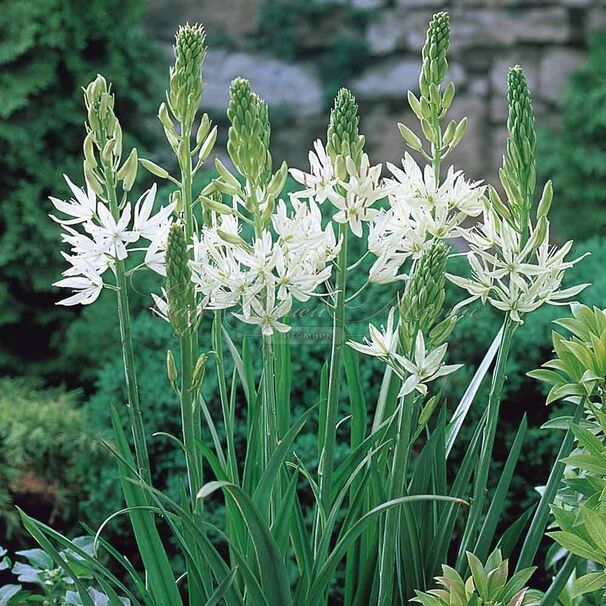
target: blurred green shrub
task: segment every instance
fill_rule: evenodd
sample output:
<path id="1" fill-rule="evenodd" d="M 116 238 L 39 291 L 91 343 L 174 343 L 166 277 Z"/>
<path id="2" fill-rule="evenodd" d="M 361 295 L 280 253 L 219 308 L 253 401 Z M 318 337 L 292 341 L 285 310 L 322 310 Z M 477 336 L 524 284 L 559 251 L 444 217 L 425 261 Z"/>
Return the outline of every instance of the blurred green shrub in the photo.
<path id="1" fill-rule="evenodd" d="M 59 369 L 63 359 L 55 355 L 62 344 L 56 339 L 54 352 L 48 349 L 50 335 L 62 334 L 73 313 L 54 307 L 55 296 L 50 285 L 57 279 L 63 264 L 56 251 L 59 240 L 57 227 L 46 217 L 49 211 L 48 196 L 69 194 L 61 174 L 69 174 L 75 181 L 81 181 L 81 146 L 83 137 L 81 88 L 100 71 L 113 83 L 118 96 L 117 109 L 125 129 L 126 147 L 135 142 L 144 148 L 153 142 L 151 123 L 162 95 L 162 59 L 140 25 L 146 0 L 38 0 L 34 2 L 3 0 L 0 21 L 0 238 L 0 341 L 0 368 L 18 372 L 22 360 L 27 358 L 29 374 L 46 374 Z M 28 339 L 19 338 L 23 331 L 27 325 Z"/>
<path id="2" fill-rule="evenodd" d="M 4 527 L 4 536 L 11 537 L 21 527 L 14 503 L 40 515 L 42 520 L 71 525 L 83 514 L 81 503 L 87 492 L 93 491 L 105 469 L 113 464 L 105 447 L 101 445 L 87 414 L 79 404 L 80 394 L 56 389 L 44 389 L 37 380 L 2 378 L 0 382 L 0 528 Z"/>
<path id="3" fill-rule="evenodd" d="M 539 166 L 542 175 L 553 179 L 556 202 L 553 209 L 552 218 L 556 235 L 562 239 L 583 239 L 598 233 L 604 234 L 606 226 L 606 32 L 595 32 L 591 39 L 586 64 L 572 75 L 562 103 L 561 126 L 556 132 L 544 133 L 539 137 L 540 147 L 538 156 L 541 160 Z"/>

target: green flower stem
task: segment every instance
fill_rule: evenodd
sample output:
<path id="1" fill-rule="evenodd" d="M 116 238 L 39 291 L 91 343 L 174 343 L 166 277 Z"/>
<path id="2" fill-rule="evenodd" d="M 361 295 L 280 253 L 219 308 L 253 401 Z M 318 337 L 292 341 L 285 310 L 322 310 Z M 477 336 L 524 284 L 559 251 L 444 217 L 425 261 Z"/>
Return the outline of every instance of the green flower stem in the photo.
<path id="1" fill-rule="evenodd" d="M 441 150 L 442 152 L 442 134 L 440 126 L 440 121 L 438 116 L 434 114 L 434 135 L 435 141 L 432 145 L 432 162 L 436 187 L 440 184 Z"/>
<path id="2" fill-rule="evenodd" d="M 335 309 L 333 321 L 333 337 L 332 342 L 326 412 L 325 433 L 319 472 L 320 490 L 320 498 L 325 508 L 329 508 L 332 485 L 336 444 L 336 429 L 343 358 L 343 350 L 345 339 L 345 302 L 347 275 L 347 251 L 348 223 L 342 223 L 339 227 L 339 236 L 341 240 L 341 248 L 337 259 L 336 294 Z"/>
<path id="3" fill-rule="evenodd" d="M 570 426 L 566 432 L 561 444 L 555 463 L 551 470 L 547 484 L 544 490 L 532 520 L 531 525 L 525 539 L 516 567 L 516 571 L 531 566 L 535 557 L 547 526 L 550 512 L 550 506 L 556 497 L 565 469 L 565 464 L 562 459 L 569 456 L 573 448 L 574 442 L 574 434 Z M 582 416 L 586 400 L 583 397 L 577 406 L 571 424 L 578 424 Z"/>
<path id="4" fill-rule="evenodd" d="M 115 270 L 117 293 L 118 313 L 127 393 L 129 417 L 133 438 L 138 472 L 144 482 L 151 484 L 151 474 L 138 388 L 134 353 L 131 330 L 128 293 L 124 262 L 116 258 L 115 265 Z M 108 161 L 104 166 L 104 174 L 106 182 L 106 194 L 113 217 L 117 221 L 120 215 L 116 193 L 115 176 L 111 166 Z"/>
<path id="5" fill-rule="evenodd" d="M 188 326 L 180 337 L 181 363 L 181 374 L 180 401 L 183 431 L 183 439 L 187 454 L 186 458 L 188 474 L 188 480 L 192 505 L 192 509 L 196 509 L 198 500 L 196 496 L 202 485 L 200 470 L 198 463 L 196 440 L 197 435 L 194 408 L 193 368 L 192 343 L 192 328 Z"/>
<path id="6" fill-rule="evenodd" d="M 187 326 L 180 338 L 181 360 L 181 380 L 180 399 L 184 444 L 187 451 L 187 467 L 192 509 L 195 510 L 199 501 L 196 496 L 202 485 L 202 471 L 200 459 L 197 453 L 196 441 L 201 435 L 201 426 L 199 418 L 199 407 L 195 406 L 194 397 L 193 372 L 197 354 L 197 332 L 192 326 Z M 188 144 L 188 151 L 184 162 L 180 161 L 184 226 L 186 244 L 189 246 L 193 241 L 194 221 L 192 199 L 192 165 L 189 147 L 191 136 L 191 126 L 182 125 L 182 140 Z M 189 302 L 189 310 L 195 310 L 195 299 Z"/>
<path id="7" fill-rule="evenodd" d="M 411 448 L 411 436 L 413 421 L 413 403 L 410 398 L 403 397 L 400 401 L 400 409 L 398 419 L 398 425 L 395 437 L 395 448 L 390 475 L 389 500 L 404 496 L 408 464 Z M 390 508 L 386 513 L 379 574 L 379 589 L 378 606 L 391 606 L 393 602 L 393 595 L 396 545 L 397 541 L 400 516 L 400 508 Z M 407 528 L 411 533 L 413 528 Z"/>
<path id="8" fill-rule="evenodd" d="M 276 395 L 276 383 L 274 357 L 273 342 L 273 336 L 263 336 L 263 383 L 265 424 L 264 429 L 264 466 L 265 468 L 277 448 L 280 439 Z M 274 519 L 278 512 L 282 496 L 282 483 L 279 473 L 271 496 L 272 512 Z"/>
<path id="9" fill-rule="evenodd" d="M 579 558 L 573 554 L 569 553 L 564 563 L 555 577 L 546 593 L 544 595 L 540 603 L 541 606 L 553 606 L 558 603 L 559 598 L 570 577 L 576 568 Z"/>
<path id="10" fill-rule="evenodd" d="M 506 370 L 512 339 L 516 325 L 509 315 L 505 319 L 503 325 L 503 335 L 494 370 L 488 404 L 488 409 L 487 421 L 483 431 L 481 448 L 469 516 L 459 550 L 457 564 L 457 570 L 466 567 L 466 558 L 465 554 L 469 546 L 474 539 L 482 514 L 485 501 L 495 436 L 499 418 L 500 405 Z"/>
<path id="11" fill-rule="evenodd" d="M 193 384 L 193 374 L 198 352 L 198 339 L 197 328 L 188 325 L 180 336 L 181 364 L 180 407 L 181 407 L 183 440 L 187 454 L 186 461 L 192 511 L 198 516 L 202 514 L 203 500 L 196 497 L 203 484 L 203 468 L 197 444 L 201 439 L 201 429 L 200 406 L 196 405 L 195 398 L 200 396 Z M 181 175 L 181 192 L 185 241 L 187 246 L 193 244 L 194 224 L 192 184 L 192 164 L 190 146 L 192 124 L 181 123 L 181 139 L 188 144 L 184 162 L 179 156 Z M 207 596 L 201 594 L 192 582 L 189 593 L 189 602 L 191 606 L 206 600 Z M 192 289 L 191 300 L 187 303 L 191 313 L 195 313 L 196 305 L 195 296 Z M 203 572 L 205 588 L 210 587 L 210 574 L 205 566 Z M 202 555 L 198 546 L 193 544 L 194 558 L 199 561 Z M 186 564 L 188 570 L 194 565 L 187 560 Z"/>

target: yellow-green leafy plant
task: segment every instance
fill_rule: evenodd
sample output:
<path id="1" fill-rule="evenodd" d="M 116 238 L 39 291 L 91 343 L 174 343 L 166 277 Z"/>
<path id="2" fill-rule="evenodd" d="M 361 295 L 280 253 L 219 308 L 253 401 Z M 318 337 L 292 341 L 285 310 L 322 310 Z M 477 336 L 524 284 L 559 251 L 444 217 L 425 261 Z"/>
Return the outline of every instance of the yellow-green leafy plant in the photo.
<path id="1" fill-rule="evenodd" d="M 442 568 L 442 576 L 435 578 L 440 588 L 424 592 L 420 592 L 411 600 L 427 606 L 522 606 L 527 604 L 536 603 L 536 592 L 529 591 L 526 585 L 536 568 L 523 569 L 509 577 L 509 560 L 503 559 L 500 550 L 496 549 L 488 558 L 484 565 L 474 554 L 468 552 L 466 556 L 471 574 L 465 581 L 456 570 L 445 565 Z"/>
<path id="2" fill-rule="evenodd" d="M 463 138 L 467 122 L 446 119 L 456 91 L 447 78 L 450 25 L 447 13 L 436 13 L 428 26 L 418 90 L 407 95 L 420 128 L 398 125 L 405 142 L 422 163 L 406 152 L 401 167 L 371 164 L 359 126 L 358 104 L 348 89 L 338 91 L 328 122 L 326 140 L 315 141 L 307 171 L 273 163 L 268 106 L 241 77 L 230 85 L 227 144 L 231 166 L 214 156 L 214 178 L 200 190 L 193 179 L 212 156 L 218 130 L 198 108 L 204 105 L 205 34 L 202 26 L 186 26 L 178 30 L 167 96 L 157 112 L 177 167 L 173 172 L 131 151 L 125 160 L 112 87 L 99 75 L 84 91 L 87 113 L 83 189 L 69 181 L 73 200 L 53 199 L 67 251 L 68 268 L 56 285 L 74 290 L 61 304 L 93 304 L 103 288 L 115 293 L 123 353 L 130 441 L 116 409 L 111 413 L 115 438 L 111 446 L 119 468 L 125 506 L 94 531 L 94 555 L 22 512 L 22 522 L 53 560 L 74 581 L 82 606 L 94 606 L 91 590 L 102 591 L 111 606 L 120 606 L 123 598 L 148 606 L 212 605 L 322 606 L 338 594 L 345 604 L 392 606 L 426 594 L 443 564 L 473 577 L 465 591 L 488 603 L 523 603 L 526 569 L 506 583 L 507 561 L 530 516 L 528 512 L 500 538 L 495 535 L 528 425 L 523 418 L 499 477 L 489 482 L 509 350 L 517 326 L 542 303 L 561 304 L 585 287 L 561 288 L 572 242 L 559 248 L 550 244 L 548 212 L 554 195 L 549 182 L 536 201 L 534 115 L 523 71 L 513 67 L 508 79 L 509 138 L 500 179 L 506 198 L 445 163 Z M 152 437 L 138 389 L 136 347 L 130 327 L 129 294 L 133 273 L 148 269 L 166 277 L 164 290 L 150 294 L 158 320 L 169 322 L 178 340 L 178 352 L 167 351 L 167 375 L 181 414 L 181 434 L 168 436 L 185 461 L 178 502 L 152 486 L 147 444 Z M 474 302 L 489 303 L 502 313 L 502 326 L 459 403 L 451 410 L 442 395 L 441 383 L 461 366 L 448 360 L 448 341 L 463 307 Z M 321 305 L 332 315 L 331 349 L 309 403 L 291 402 L 291 360 L 302 346 L 290 336 L 305 330 L 296 311 Z M 401 284 L 384 326 L 369 325 L 369 335 L 352 321 L 352 312 L 371 285 Z M 450 456 L 483 380 L 495 359 L 490 394 L 455 472 Z M 129 517 L 141 564 L 134 565 L 104 539 L 104 531 L 117 515 Z M 379 400 L 369 403 L 360 382 L 360 365 L 374 356 L 383 367 Z M 471 278 L 446 272 L 455 237 L 468 241 Z M 156 184 L 136 199 L 132 195 L 140 165 L 173 191 L 156 205 Z M 301 456 L 296 440 L 302 432 L 317 432 L 317 464 Z M 211 525 L 204 509 L 208 498 L 225 500 L 225 522 Z M 445 308 L 445 292 L 454 284 L 470 295 L 453 309 Z M 218 393 L 207 394 L 203 387 L 208 372 L 216 374 Z M 536 549 L 544 530 L 537 521 L 527 553 Z M 347 454 L 336 457 L 344 426 L 349 428 Z M 300 188 L 288 197 L 283 194 L 289 172 Z M 246 427 L 245 443 L 236 443 L 235 425 Z M 220 404 L 220 419 L 210 413 L 209 396 Z M 75 556 L 88 574 L 74 574 Z M 307 422 L 317 410 L 318 428 Z M 182 556 L 171 562 L 173 548 Z"/>
<path id="3" fill-rule="evenodd" d="M 544 603 L 553 605 L 558 594 L 576 569 L 582 571 L 571 587 L 571 598 L 602 590 L 606 587 L 606 512 L 604 498 L 606 483 L 606 416 L 604 412 L 606 377 L 606 310 L 574 304 L 571 317 L 561 319 L 555 322 L 568 331 L 569 337 L 553 331 L 553 343 L 556 357 L 544 364 L 544 368 L 528 373 L 551 386 L 546 403 L 564 399 L 575 407 L 574 416 L 550 421 L 547 426 L 566 427 L 566 434 L 551 476 L 557 475 L 558 482 L 550 480 L 543 494 L 541 505 L 548 503 L 554 518 L 555 529 L 547 534 L 569 552 Z"/>

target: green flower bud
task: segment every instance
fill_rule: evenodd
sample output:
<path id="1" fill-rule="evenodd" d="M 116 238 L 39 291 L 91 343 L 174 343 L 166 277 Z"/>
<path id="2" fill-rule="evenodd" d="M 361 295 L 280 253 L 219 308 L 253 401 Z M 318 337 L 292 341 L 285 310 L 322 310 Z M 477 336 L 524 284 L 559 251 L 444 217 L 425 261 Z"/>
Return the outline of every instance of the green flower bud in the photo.
<path id="1" fill-rule="evenodd" d="M 519 155 L 521 161 L 527 163 L 533 160 L 536 146 L 535 119 L 530 94 L 524 73 L 520 66 L 516 66 L 510 69 L 508 76 L 508 97 L 509 112 L 507 124 L 510 138 Z"/>
<path id="2" fill-rule="evenodd" d="M 144 168 L 154 175 L 160 178 L 164 179 L 168 178 L 169 174 L 165 169 L 153 162 L 149 160 L 145 159 L 140 159 L 139 161 Z"/>
<path id="3" fill-rule="evenodd" d="M 188 24 L 179 28 L 176 35 L 176 42 L 174 47 L 175 57 L 175 63 L 170 73 L 169 100 L 172 112 L 178 120 L 189 128 L 193 122 L 197 110 L 201 100 L 203 87 L 201 73 L 202 64 L 206 53 L 206 38 L 203 26 L 199 24 L 190 25 Z"/>
<path id="4" fill-rule="evenodd" d="M 405 141 L 408 146 L 412 149 L 417 151 L 422 149 L 422 144 L 419 138 L 412 130 L 402 123 L 398 123 L 398 127 L 401 135 Z"/>
<path id="5" fill-rule="evenodd" d="M 103 153 L 105 162 L 110 161 L 112 154 L 118 158 L 121 152 L 122 136 L 120 125 L 114 113 L 114 98 L 110 88 L 103 76 L 99 75 L 84 90 L 84 98 L 87 111 L 88 131 L 93 139 L 97 149 Z M 109 149 L 107 145 L 110 140 L 114 141 Z"/>
<path id="6" fill-rule="evenodd" d="M 543 191 L 542 195 L 537 208 L 537 219 L 547 216 L 549 212 L 553 198 L 553 188 L 552 181 L 548 180 L 545 185 Z"/>
<path id="7" fill-rule="evenodd" d="M 238 193 L 240 190 L 240 182 L 236 178 L 224 165 L 219 158 L 215 158 L 215 167 L 221 179 L 216 182 L 219 187 L 224 184 L 229 186 L 230 190 L 233 190 L 233 193 Z"/>
<path id="8" fill-rule="evenodd" d="M 168 379 L 171 385 L 175 383 L 177 379 L 178 375 L 177 369 L 174 357 L 172 352 L 169 348 L 167 351 L 166 361 L 167 373 Z"/>
<path id="9" fill-rule="evenodd" d="M 535 120 L 530 94 L 522 67 L 516 66 L 510 69 L 508 76 L 508 91 L 507 95 L 509 110 L 507 126 L 509 133 L 507 145 L 507 153 L 504 158 L 502 176 L 502 183 L 508 194 L 509 201 L 512 211 L 512 224 L 520 233 L 524 239 L 528 236 L 527 231 L 536 182 L 536 143 Z"/>
<path id="10" fill-rule="evenodd" d="M 211 127 L 211 122 L 209 117 L 207 113 L 204 113 L 200 122 L 196 135 L 196 145 L 198 146 L 202 145 L 203 141 L 206 139 Z"/>
<path id="11" fill-rule="evenodd" d="M 217 126 L 214 126 L 204 141 L 200 148 L 199 153 L 199 161 L 203 162 L 207 159 L 211 152 L 216 142 L 218 130 L 217 131 Z"/>
<path id="12" fill-rule="evenodd" d="M 137 151 L 134 147 L 129 156 L 117 173 L 117 179 L 123 181 L 123 190 L 127 192 L 131 190 L 137 175 L 138 161 Z"/>
<path id="13" fill-rule="evenodd" d="M 437 347 L 447 341 L 449 337 L 456 325 L 458 318 L 451 315 L 446 318 L 434 326 L 429 333 L 429 343 L 431 347 Z"/>
<path id="14" fill-rule="evenodd" d="M 400 319 L 399 335 L 401 348 L 405 355 L 409 355 L 412 350 L 417 332 L 420 330 L 427 335 L 437 320 L 443 306 L 445 294 L 445 269 L 450 247 L 440 241 L 435 241 L 425 253 L 421 256 L 413 273 L 408 281 L 403 295 L 399 305 Z"/>
<path id="15" fill-rule="evenodd" d="M 192 384 L 195 389 L 199 389 L 202 383 L 204 377 L 205 371 L 205 365 L 208 358 L 207 354 L 204 353 L 199 355 L 195 365 L 192 377 Z"/>
<path id="16" fill-rule="evenodd" d="M 419 84 L 422 96 L 429 97 L 431 84 L 439 87 L 445 76 L 448 67 L 447 60 L 447 54 L 449 46 L 450 34 L 449 15 L 445 12 L 440 12 L 435 14 L 429 24 L 425 43 L 422 50 L 422 57 L 423 61 Z"/>
<path id="17" fill-rule="evenodd" d="M 95 172 L 88 164 L 86 159 L 83 164 L 83 170 L 86 180 L 90 185 L 93 190 L 97 195 L 102 196 L 104 193 L 104 189 Z"/>
<path id="18" fill-rule="evenodd" d="M 348 89 L 342 87 L 337 94 L 331 114 L 327 134 L 327 153 L 334 162 L 338 156 L 351 156 L 355 163 L 358 164 L 362 156 L 364 140 L 359 134 L 359 123 L 358 106 L 355 98 Z"/>
<path id="19" fill-rule="evenodd" d="M 231 125 L 228 132 L 228 141 L 227 148 L 231 159 L 239 173 L 257 185 L 265 186 L 271 175 L 271 156 L 269 152 L 270 128 L 267 104 L 256 94 L 251 89 L 250 84 L 246 79 L 236 78 L 232 83 L 230 89 L 230 100 L 227 112 Z"/>
<path id="20" fill-rule="evenodd" d="M 93 134 L 89 132 L 86 137 L 84 141 L 83 148 L 85 159 L 90 168 L 93 169 L 97 167 L 97 161 L 95 157 L 94 148 L 94 139 Z"/>
<path id="21" fill-rule="evenodd" d="M 191 280 L 191 271 L 189 267 L 189 257 L 185 240 L 183 225 L 178 222 L 170 226 L 167 244 L 166 256 L 168 312 L 168 317 L 175 331 L 180 334 L 191 327 L 192 314 L 193 310 L 194 292 Z"/>
<path id="22" fill-rule="evenodd" d="M 420 121 L 423 117 L 423 115 L 420 101 L 417 98 L 412 91 L 409 90 L 407 96 L 409 105 L 411 109 L 415 114 Z"/>
<path id="23" fill-rule="evenodd" d="M 287 162 L 283 162 L 278 170 L 272 177 L 269 183 L 267 188 L 268 194 L 274 198 L 280 195 L 286 183 L 288 176 L 288 167 L 286 163 Z"/>

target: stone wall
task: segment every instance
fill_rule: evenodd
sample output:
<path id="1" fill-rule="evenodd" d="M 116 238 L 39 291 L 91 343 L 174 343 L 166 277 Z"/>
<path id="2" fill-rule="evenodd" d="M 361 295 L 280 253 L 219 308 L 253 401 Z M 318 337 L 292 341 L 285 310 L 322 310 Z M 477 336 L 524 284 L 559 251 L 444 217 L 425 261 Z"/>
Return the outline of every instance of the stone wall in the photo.
<path id="1" fill-rule="evenodd" d="M 457 98 L 451 110 L 452 117 L 469 116 L 468 134 L 453 160 L 473 177 L 491 177 L 500 163 L 506 135 L 506 76 L 509 65 L 523 65 L 533 94 L 539 127 L 556 121 L 568 73 L 582 62 L 591 30 L 606 27 L 606 0 L 352 0 L 348 3 L 334 0 L 150 0 L 149 32 L 169 49 L 176 26 L 187 21 L 206 23 L 210 47 L 204 69 L 205 87 L 203 106 L 218 120 L 224 120 L 230 80 L 240 75 L 249 79 L 254 89 L 269 102 L 272 117 L 274 155 L 291 163 L 303 163 L 313 139 L 324 134 L 330 103 L 326 73 L 334 73 L 331 62 L 344 59 L 335 55 L 333 40 L 346 38 L 364 49 L 364 60 L 348 69 L 352 75 L 342 82 L 353 90 L 360 102 L 362 130 L 367 137 L 371 159 L 397 161 L 404 148 L 395 124 L 398 120 L 417 127 L 404 100 L 406 89 L 416 89 L 420 62 L 419 57 L 428 21 L 435 10 L 448 10 L 451 16 L 450 78 L 457 84 Z M 285 58 L 273 48 L 267 31 L 268 3 L 274 11 L 287 4 L 297 8 L 287 24 L 295 38 L 293 56 Z"/>

